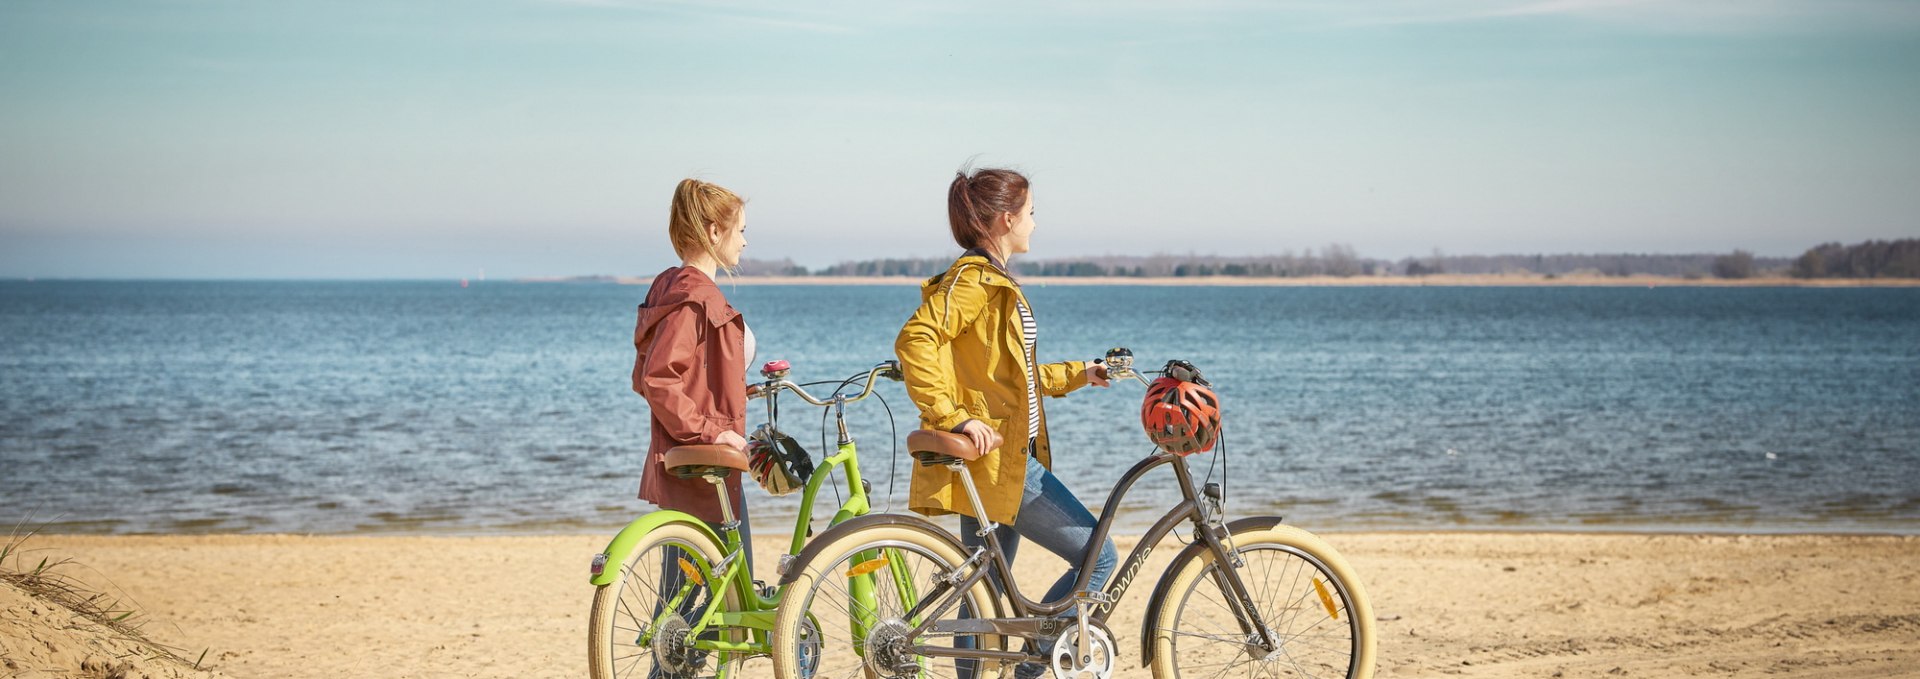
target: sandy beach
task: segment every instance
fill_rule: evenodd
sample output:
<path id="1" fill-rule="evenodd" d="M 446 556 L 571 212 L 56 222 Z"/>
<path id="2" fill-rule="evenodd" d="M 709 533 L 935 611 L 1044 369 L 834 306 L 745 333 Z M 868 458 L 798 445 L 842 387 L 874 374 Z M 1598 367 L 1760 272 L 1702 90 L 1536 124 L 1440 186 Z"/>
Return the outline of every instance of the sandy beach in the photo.
<path id="1" fill-rule="evenodd" d="M 1282 287 L 1808 287 L 1835 288 L 1882 287 L 1920 287 L 1920 279 L 1893 278 L 1807 279 L 1774 276 L 1739 279 L 1699 278 L 1642 275 L 1624 276 L 1572 275 L 1552 277 L 1532 274 L 1439 274 L 1427 276 L 1359 276 L 1255 277 L 1227 276 L 1179 277 L 1097 277 L 1031 276 L 1020 279 L 1025 286 L 1087 286 L 1110 285 L 1157 286 Z M 921 277 L 883 276 L 737 276 L 720 282 L 729 285 L 920 285 L 925 279 Z M 611 277 L 612 282 L 627 285 L 646 285 L 651 277 Z M 560 278 L 528 278 L 522 282 L 566 282 L 578 279 Z"/>
<path id="2" fill-rule="evenodd" d="M 1494 533 L 1337 533 L 1327 535 L 1364 576 L 1379 621 L 1379 676 L 1564 677 L 1884 677 L 1920 675 L 1920 536 L 1736 536 Z M 232 677 L 583 677 L 588 562 L 607 537 L 118 536 L 36 536 L 27 547 L 82 563 L 72 574 L 138 601 L 148 618 L 147 634 L 193 658 L 203 650 L 212 669 Z M 1124 602 L 1112 627 L 1132 644 L 1148 589 L 1141 587 Z M 1022 552 L 1022 580 L 1036 588 L 1062 565 L 1036 549 Z M 1121 676 L 1148 676 L 1129 644 Z M 773 537 L 757 543 L 763 571 L 778 547 Z M 1175 550 L 1161 548 L 1145 568 L 1156 574 Z M 771 675 L 770 662 L 750 660 L 748 677 Z M 6 643 L 20 643 L 16 627 L 0 626 Z"/>

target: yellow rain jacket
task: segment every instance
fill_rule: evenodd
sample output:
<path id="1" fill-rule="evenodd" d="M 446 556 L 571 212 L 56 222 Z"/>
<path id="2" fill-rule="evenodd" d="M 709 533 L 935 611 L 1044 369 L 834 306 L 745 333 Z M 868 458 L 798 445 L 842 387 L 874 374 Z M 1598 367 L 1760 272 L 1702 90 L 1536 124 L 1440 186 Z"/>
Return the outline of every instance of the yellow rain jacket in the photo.
<path id="1" fill-rule="evenodd" d="M 1043 407 L 1038 432 L 1029 432 L 1026 370 L 1035 370 L 1037 385 L 1044 396 L 1060 397 L 1087 384 L 1084 361 L 1067 361 L 1028 367 L 1023 347 L 1022 325 L 1016 303 L 1026 301 L 1019 285 L 986 257 L 971 253 L 958 259 L 947 272 L 927 280 L 922 287 L 923 302 L 900 331 L 895 348 L 903 370 L 907 392 L 920 411 L 922 428 L 949 432 L 969 419 L 978 419 L 1002 434 L 1003 445 L 967 465 L 991 522 L 1012 523 L 1022 500 L 1026 469 L 1025 446 L 1030 436 L 1036 438 L 1034 451 L 1042 465 L 1052 468 Z M 975 513 L 963 489 L 946 467 L 913 465 L 909 507 L 924 514 Z"/>

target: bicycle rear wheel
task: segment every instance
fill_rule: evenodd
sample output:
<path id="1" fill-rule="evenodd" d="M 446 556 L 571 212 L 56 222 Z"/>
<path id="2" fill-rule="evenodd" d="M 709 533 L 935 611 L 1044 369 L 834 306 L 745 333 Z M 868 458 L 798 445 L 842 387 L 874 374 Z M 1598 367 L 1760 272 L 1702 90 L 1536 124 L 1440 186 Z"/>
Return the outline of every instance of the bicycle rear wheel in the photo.
<path id="1" fill-rule="evenodd" d="M 844 535 L 795 566 L 799 573 L 785 590 L 771 640 L 776 676 L 793 679 L 883 677 L 957 678 L 998 676 L 1005 669 L 997 662 L 931 657 L 914 652 L 914 646 L 1001 650 L 1002 638 L 992 635 L 910 634 L 911 630 L 930 617 L 939 604 L 956 595 L 937 586 L 938 578 L 954 573 L 966 559 L 949 541 L 908 525 L 877 525 Z M 999 609 L 985 578 L 961 596 L 961 603 L 940 614 L 939 621 L 996 616 Z M 937 590 L 947 592 L 915 614 L 909 614 Z"/>
<path id="2" fill-rule="evenodd" d="M 1355 573 L 1340 554 L 1318 537 L 1292 526 L 1279 525 L 1233 535 L 1231 545 L 1245 563 L 1237 571 L 1262 618 L 1280 641 L 1278 650 L 1264 655 L 1253 643 L 1258 635 L 1242 624 L 1226 601 L 1230 595 L 1212 553 L 1203 552 L 1172 575 L 1158 619 L 1152 622 L 1154 676 L 1163 679 L 1186 676 L 1209 677 L 1296 677 L 1366 679 L 1373 674 L 1374 639 L 1372 609 Z"/>
<path id="3" fill-rule="evenodd" d="M 590 617 L 589 642 L 590 676 L 594 679 L 636 679 L 646 677 L 711 677 L 734 658 L 732 654 L 693 649 L 689 628 L 709 606 L 719 605 L 730 611 L 739 609 L 737 593 L 704 577 L 724 556 L 723 549 L 690 523 L 666 523 L 648 533 L 634 548 L 630 559 L 621 564 L 613 583 L 597 587 Z M 709 628 L 706 638 L 737 640 L 737 633 Z"/>

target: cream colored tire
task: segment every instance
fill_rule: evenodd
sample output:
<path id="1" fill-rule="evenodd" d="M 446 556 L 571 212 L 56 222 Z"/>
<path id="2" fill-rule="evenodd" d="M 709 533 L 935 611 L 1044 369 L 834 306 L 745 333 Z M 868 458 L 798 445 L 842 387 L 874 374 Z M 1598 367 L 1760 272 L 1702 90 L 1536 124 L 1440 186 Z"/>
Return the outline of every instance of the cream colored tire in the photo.
<path id="1" fill-rule="evenodd" d="M 656 580 L 666 548 L 678 547 L 691 557 L 703 560 L 707 570 L 724 558 L 722 547 L 711 540 L 706 532 L 688 523 L 678 522 L 664 524 L 650 531 L 634 548 L 629 559 L 620 565 L 614 582 L 596 588 L 589 624 L 589 670 L 591 679 L 623 679 L 647 677 L 655 660 L 647 649 L 631 645 L 627 638 L 639 635 L 640 626 L 650 624 L 655 596 L 650 590 L 648 579 Z M 738 594 L 728 587 L 718 602 L 728 610 L 739 610 Z"/>
<path id="2" fill-rule="evenodd" d="M 1208 575 L 1216 565 L 1212 553 L 1203 551 L 1172 574 L 1152 627 L 1153 675 L 1160 679 L 1193 676 L 1285 676 L 1368 679 L 1373 675 L 1375 640 L 1373 610 L 1356 574 L 1336 549 L 1311 533 L 1286 525 L 1235 533 L 1230 546 L 1246 561 L 1238 571 L 1270 629 L 1280 637 L 1281 649 L 1262 659 L 1252 658 L 1237 641 L 1244 638 L 1218 584 Z"/>
<path id="3" fill-rule="evenodd" d="M 915 525 L 880 524 L 852 532 L 821 547 L 805 561 L 793 564 L 799 575 L 785 587 L 770 640 L 776 676 L 785 679 L 856 676 L 877 677 L 888 675 L 865 667 L 866 659 L 853 645 L 848 601 L 852 601 L 846 571 L 864 562 L 855 558 L 864 552 L 878 551 L 905 566 L 917 592 L 929 592 L 933 584 L 929 578 L 935 571 L 950 571 L 965 561 L 965 556 L 946 539 Z M 990 588 L 989 579 L 984 578 L 966 593 L 966 602 L 975 617 L 996 617 L 1002 614 L 997 600 Z M 893 577 L 890 568 L 875 569 L 876 592 L 873 616 L 882 619 L 905 610 L 896 597 L 886 595 Z M 802 621 L 818 638 L 808 641 L 816 645 L 812 671 L 802 671 Z M 1008 669 L 999 663 L 980 661 L 976 677 L 996 677 Z M 995 650 L 1003 648 L 1004 638 L 982 634 L 978 647 Z M 951 659 L 914 656 L 921 665 L 939 663 L 950 670 Z M 957 618 L 961 607 L 955 606 L 942 616 L 947 619 Z M 951 671 L 938 671 L 933 676 L 952 676 Z"/>

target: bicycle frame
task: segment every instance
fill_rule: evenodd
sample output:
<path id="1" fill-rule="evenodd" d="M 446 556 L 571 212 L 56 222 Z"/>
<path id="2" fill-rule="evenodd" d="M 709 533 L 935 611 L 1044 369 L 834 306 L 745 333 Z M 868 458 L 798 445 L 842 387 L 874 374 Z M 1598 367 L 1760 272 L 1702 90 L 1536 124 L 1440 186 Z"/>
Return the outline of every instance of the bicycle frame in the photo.
<path id="1" fill-rule="evenodd" d="M 698 619 L 689 620 L 688 643 L 692 648 L 727 653 L 764 654 L 770 651 L 769 638 L 784 587 L 778 585 L 768 597 L 754 587 L 753 574 L 742 556 L 751 546 L 742 543 L 739 531 L 726 524 L 717 534 L 703 521 L 681 511 L 659 509 L 635 520 L 618 533 L 595 563 L 624 564 L 631 558 L 632 550 L 647 533 L 669 523 L 681 522 L 693 525 L 723 548 L 724 556 L 718 564 L 698 564 L 682 560 L 681 569 L 688 569 L 679 591 L 664 593 L 668 603 L 661 608 L 662 621 L 698 588 L 712 582 L 716 600 L 723 598 L 722 592 L 732 590 L 740 604 L 738 610 L 726 610 L 727 606 L 707 605 Z M 828 400 L 816 399 L 783 378 L 784 371 L 749 390 L 752 398 L 766 397 L 770 422 L 775 419 L 775 401 L 781 388 L 790 388 L 806 402 L 833 407 L 839 433 L 835 453 L 825 458 L 802 487 L 802 497 L 786 557 L 800 554 L 810 534 L 816 496 L 837 469 L 844 470 L 849 488 L 848 496 L 829 521 L 829 527 L 868 513 L 871 509 L 866 482 L 862 479 L 856 445 L 846 425 L 844 405 L 871 395 L 875 379 L 888 369 L 898 373 L 892 361 L 870 370 L 863 393 L 853 398 L 836 394 Z M 703 632 L 716 627 L 749 630 L 753 637 L 746 642 L 701 638 Z M 596 586 L 610 585 L 618 575 L 618 566 L 594 575 L 589 581 Z M 653 631 L 660 628 L 658 619 L 637 639 L 640 645 L 651 643 Z M 871 578 L 855 585 L 855 595 L 870 598 Z M 724 506 L 731 506 L 723 484 L 719 484 Z"/>
<path id="2" fill-rule="evenodd" d="M 967 563 L 974 566 L 967 576 L 951 584 L 942 582 L 903 617 L 920 621 L 907 636 L 914 639 L 931 630 L 951 634 L 993 634 L 1018 637 L 1055 636 L 1072 621 L 1058 616 L 1076 607 L 1080 599 L 1074 593 L 1086 590 L 1099 550 L 1089 548 L 1069 596 L 1050 602 L 1035 602 L 1024 597 L 990 523 L 982 526 L 987 545 L 970 555 Z M 1097 545 L 1105 542 L 1124 496 L 1144 474 L 1162 465 L 1172 465 L 1184 499 L 1155 522 L 1121 564 L 1101 592 L 1104 599 L 1086 617 L 1102 626 L 1131 586 L 1140 569 L 1162 539 L 1183 521 L 1193 523 L 1198 541 L 1222 563 L 1239 563 L 1224 544 L 1229 537 L 1216 502 L 1197 493 L 1185 457 L 1157 451 L 1128 470 L 1109 496 L 1088 544 Z M 938 618 L 960 602 L 957 594 L 967 591 L 992 573 L 1006 586 L 997 588 L 1012 607 L 1012 617 L 942 621 Z M 1256 646 L 1269 653 L 1278 647 L 1276 638 L 1261 617 L 1235 567 L 1222 569 L 1220 583 L 1232 596 L 1226 598 L 1244 632 L 1258 635 Z M 1021 653 L 915 645 L 915 653 L 928 656 L 1034 661 L 1043 659 Z"/>
<path id="3" fill-rule="evenodd" d="M 704 564 L 695 565 L 701 580 L 688 579 L 673 599 L 674 605 L 703 581 L 722 583 L 721 587 L 732 589 L 743 603 L 742 610 L 726 611 L 720 606 L 708 606 L 699 620 L 690 620 L 690 635 L 695 639 L 710 626 L 747 628 L 753 630 L 754 640 L 748 643 L 702 640 L 691 642 L 694 647 L 707 650 L 749 653 L 766 653 L 769 649 L 767 637 L 772 627 L 781 592 L 777 589 L 772 597 L 763 596 L 753 585 L 752 575 L 741 555 L 752 546 L 743 544 L 738 530 L 723 530 L 721 534 L 726 557 L 710 569 Z M 835 468 L 845 468 L 852 491 L 832 517 L 830 526 L 869 512 L 869 501 L 860 478 L 856 446 L 852 440 L 840 443 L 835 454 L 825 459 L 803 488 L 802 504 L 795 522 L 793 537 L 787 555 L 797 554 L 804 546 L 812 519 L 814 499 Z M 676 610 L 678 606 L 667 606 L 664 611 Z"/>

